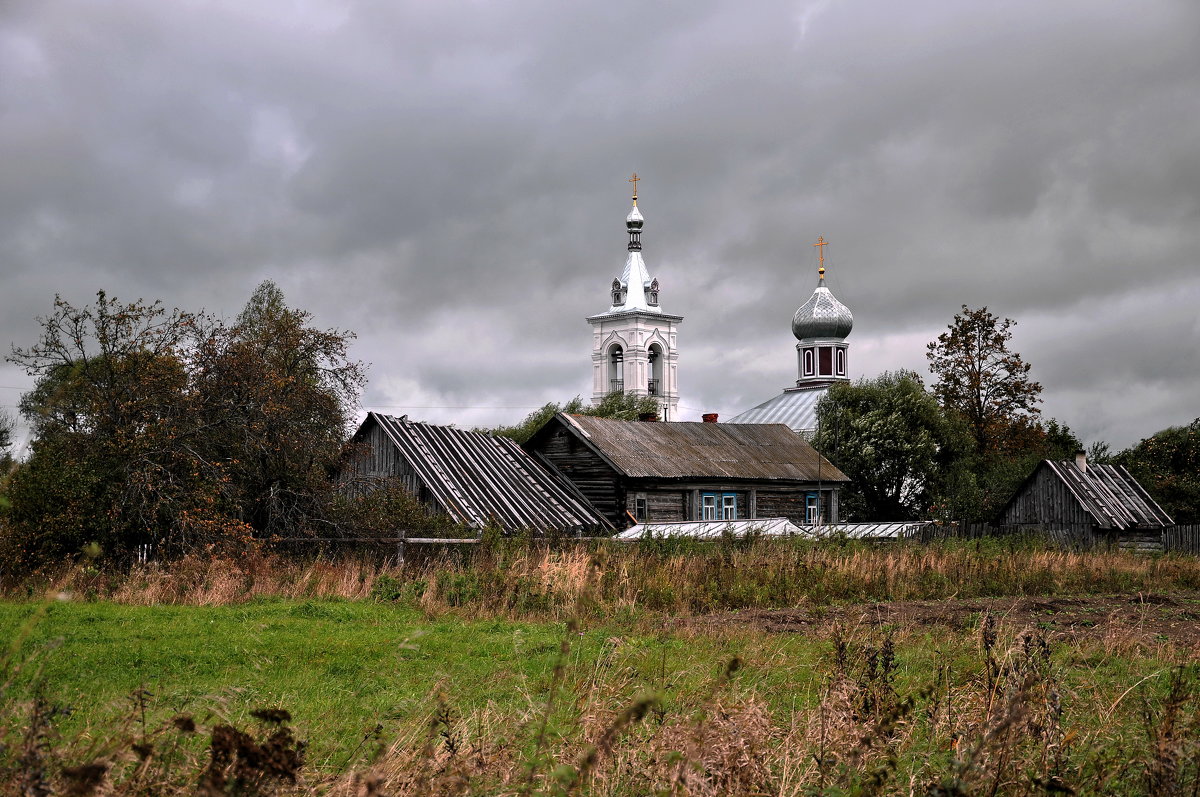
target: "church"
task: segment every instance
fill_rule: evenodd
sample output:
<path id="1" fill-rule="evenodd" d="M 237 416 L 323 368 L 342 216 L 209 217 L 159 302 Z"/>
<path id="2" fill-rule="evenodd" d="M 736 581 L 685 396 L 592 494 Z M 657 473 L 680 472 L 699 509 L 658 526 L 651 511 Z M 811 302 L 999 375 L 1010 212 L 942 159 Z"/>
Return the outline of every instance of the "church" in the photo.
<path id="1" fill-rule="evenodd" d="M 817 429 L 817 404 L 833 384 L 849 381 L 847 366 L 848 345 L 845 341 L 853 328 L 853 317 L 849 309 L 837 299 L 825 284 L 824 248 L 828 243 L 820 236 L 815 246 L 819 248 L 820 260 L 817 285 L 812 295 L 794 314 L 790 328 L 797 341 L 798 377 L 794 386 L 784 388 L 780 394 L 732 418 L 727 422 L 738 424 L 759 424 L 782 423 L 798 433 L 810 435 Z"/>
<path id="2" fill-rule="evenodd" d="M 658 280 L 651 278 L 642 255 L 641 235 L 644 219 L 637 205 L 637 183 L 640 179 L 635 172 L 629 180 L 633 185 L 632 208 L 626 218 L 628 241 L 624 271 L 611 283 L 611 306 L 605 311 L 586 319 L 592 328 L 593 402 L 597 403 L 612 392 L 655 397 L 659 407 L 659 418 L 664 421 L 680 420 L 678 415 L 677 328 L 683 317 L 665 313 L 660 306 Z"/>
<path id="3" fill-rule="evenodd" d="M 611 284 L 611 305 L 606 311 L 586 318 L 592 329 L 593 403 L 598 403 L 611 391 L 657 398 L 660 420 L 679 421 L 677 328 L 684 317 L 665 313 L 660 305 L 659 280 L 652 278 L 643 259 L 641 239 L 644 218 L 637 204 L 637 173 L 628 179 L 633 185 L 632 208 L 625 219 L 629 239 L 624 270 Z M 798 376 L 795 385 L 784 388 L 780 394 L 725 421 L 732 424 L 784 424 L 797 433 L 809 435 L 817 430 L 816 406 L 832 384 L 848 381 L 848 338 L 853 326 L 853 314 L 826 286 L 824 248 L 828 244 L 821 236 L 816 244 L 819 254 L 818 283 L 813 293 L 792 317 L 791 330 L 797 340 Z"/>

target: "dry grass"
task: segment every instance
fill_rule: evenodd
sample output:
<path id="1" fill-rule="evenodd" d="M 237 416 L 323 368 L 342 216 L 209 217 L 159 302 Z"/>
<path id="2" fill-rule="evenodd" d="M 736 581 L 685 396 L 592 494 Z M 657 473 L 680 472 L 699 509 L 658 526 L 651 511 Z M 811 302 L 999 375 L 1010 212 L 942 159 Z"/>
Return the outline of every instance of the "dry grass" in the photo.
<path id="1" fill-rule="evenodd" d="M 990 543 L 903 544 L 889 547 L 845 546 L 777 540 L 697 545 L 652 544 L 625 545 L 599 543 L 558 546 L 507 541 L 467 551 L 438 552 L 410 559 L 401 567 L 385 558 L 362 555 L 338 559 L 301 560 L 278 555 L 192 556 L 169 564 L 136 566 L 127 570 L 82 569 L 5 584 L 6 595 L 37 594 L 48 586 L 127 604 L 227 605 L 265 597 L 412 600 L 433 614 L 452 609 L 482 616 L 565 618 L 597 613 L 608 616 L 635 608 L 678 615 L 724 610 L 868 601 L 1163 591 L 1200 588 L 1200 559 L 1187 556 L 1148 557 L 1122 552 L 1068 552 Z"/>

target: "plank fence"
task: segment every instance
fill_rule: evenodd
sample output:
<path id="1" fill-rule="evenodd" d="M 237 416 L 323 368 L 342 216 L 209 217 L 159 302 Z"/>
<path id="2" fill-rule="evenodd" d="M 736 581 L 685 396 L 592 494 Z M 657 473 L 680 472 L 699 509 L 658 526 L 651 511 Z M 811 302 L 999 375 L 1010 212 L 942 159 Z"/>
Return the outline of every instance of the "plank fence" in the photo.
<path id="1" fill-rule="evenodd" d="M 1178 525 L 1165 529 L 1163 533 L 1163 543 L 1165 551 L 1171 553 L 1187 553 L 1200 556 L 1200 525 L 1192 525 Z"/>
<path id="2" fill-rule="evenodd" d="M 1096 532 L 1088 525 L 1061 525 L 1054 527 L 1007 526 L 960 522 L 924 528 L 919 538 L 923 543 L 947 538 L 966 539 L 978 539 L 986 537 L 1004 537 L 1013 535 L 1041 537 L 1062 548 L 1073 550 L 1111 546 L 1124 550 L 1145 553 L 1174 553 L 1200 555 L 1200 524 L 1170 526 L 1161 530 L 1139 529 L 1113 533 Z"/>

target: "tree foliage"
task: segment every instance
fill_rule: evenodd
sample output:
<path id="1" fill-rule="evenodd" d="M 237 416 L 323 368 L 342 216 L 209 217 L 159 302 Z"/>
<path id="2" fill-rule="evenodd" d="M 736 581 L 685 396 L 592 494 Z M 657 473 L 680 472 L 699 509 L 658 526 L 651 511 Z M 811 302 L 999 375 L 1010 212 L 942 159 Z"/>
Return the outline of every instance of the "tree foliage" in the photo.
<path id="1" fill-rule="evenodd" d="M 962 312 L 956 315 L 948 330 L 927 345 L 927 357 L 936 380 L 932 390 L 942 406 L 959 414 L 966 420 L 979 454 L 983 456 L 1007 451 L 1026 428 L 1030 428 L 1039 413 L 1041 385 L 1028 377 L 1030 365 L 1008 349 L 1015 320 L 993 316 L 985 306 L 975 311 L 963 304 Z"/>
<path id="2" fill-rule="evenodd" d="M 309 314 L 287 308 L 277 288 L 265 282 L 232 327 L 208 317 L 139 301 L 123 303 L 101 291 L 94 304 L 79 308 L 56 296 L 52 314 L 41 319 L 40 340 L 28 349 L 14 348 L 9 358 L 38 379 L 19 407 L 34 431 L 29 461 L 14 474 L 10 490 L 13 555 L 28 560 L 69 556 L 93 540 L 118 553 L 149 543 L 172 553 L 215 542 L 243 541 L 283 532 L 295 533 L 320 520 L 320 504 L 329 489 L 321 487 L 338 454 L 362 378 L 362 366 L 347 359 L 348 332 L 311 330 Z"/>
<path id="3" fill-rule="evenodd" d="M 615 391 L 608 394 L 595 406 L 585 404 L 578 395 L 564 404 L 550 402 L 533 411 L 521 422 L 513 426 L 502 426 L 480 431 L 511 438 L 519 443 L 527 442 L 534 433 L 559 412 L 623 420 L 638 420 L 642 415 L 659 412 L 658 400 L 651 396 L 641 396 Z"/>
<path id="4" fill-rule="evenodd" d="M 1200 524 L 1200 417 L 1185 426 L 1169 427 L 1119 453 L 1113 458 L 1116 463 L 1125 466 L 1177 524 Z"/>
<path id="5" fill-rule="evenodd" d="M 953 514 L 945 504 L 969 445 L 962 425 L 946 415 L 934 397 L 927 391 L 919 375 L 909 371 L 887 372 L 876 378 L 832 386 L 818 405 L 818 429 L 813 445 L 851 478 L 851 484 L 841 492 L 842 514 L 849 519 L 864 521 L 895 521 Z"/>
<path id="6" fill-rule="evenodd" d="M 320 520 L 329 481 L 354 418 L 352 413 L 365 379 L 363 364 L 347 358 L 352 333 L 312 328 L 310 313 L 288 307 L 280 290 L 270 281 L 259 286 L 233 325 L 219 328 L 200 345 L 193 380 L 196 391 L 203 395 L 211 455 L 227 466 L 238 516 L 260 534 L 288 534 Z"/>

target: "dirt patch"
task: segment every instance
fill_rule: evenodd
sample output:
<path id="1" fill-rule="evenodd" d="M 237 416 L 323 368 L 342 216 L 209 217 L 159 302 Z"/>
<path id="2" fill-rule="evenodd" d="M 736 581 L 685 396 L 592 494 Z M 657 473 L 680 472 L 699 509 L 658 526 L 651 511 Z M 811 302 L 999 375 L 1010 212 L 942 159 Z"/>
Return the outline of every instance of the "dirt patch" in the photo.
<path id="1" fill-rule="evenodd" d="M 933 626 L 963 631 L 976 630 L 984 613 L 991 613 L 1005 626 L 1021 629 L 1037 629 L 1048 637 L 1066 640 L 1122 640 L 1147 643 L 1169 643 L 1200 649 L 1200 592 L 1162 594 L 1154 593 L 1064 597 L 1017 597 L 932 601 L 910 601 L 787 609 L 732 612 L 679 620 L 680 624 L 700 628 L 753 627 L 767 632 L 827 634 L 834 625 L 849 627 L 881 627 L 909 631 Z"/>

